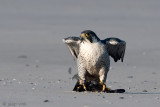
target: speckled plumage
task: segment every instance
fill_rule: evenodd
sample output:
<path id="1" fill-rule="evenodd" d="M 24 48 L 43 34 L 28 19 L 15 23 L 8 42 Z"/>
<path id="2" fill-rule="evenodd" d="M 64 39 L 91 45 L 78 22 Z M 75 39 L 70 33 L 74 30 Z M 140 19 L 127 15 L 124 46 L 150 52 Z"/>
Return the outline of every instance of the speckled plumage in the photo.
<path id="1" fill-rule="evenodd" d="M 63 41 L 68 47 L 71 53 L 75 60 L 75 56 L 77 58 L 78 72 L 78 73 L 80 84 L 84 84 L 85 81 L 93 81 L 93 80 L 98 82 L 103 81 L 101 82 L 105 83 L 107 78 L 107 74 L 109 70 L 110 65 L 110 61 L 109 54 L 112 58 L 113 56 L 114 61 L 116 62 L 121 59 L 122 62 L 123 60 L 126 45 L 125 41 L 123 41 L 117 38 L 108 38 L 104 40 L 100 40 L 93 31 L 89 30 L 86 30 L 81 33 L 81 36 L 83 37 L 70 37 L 63 39 Z"/>
<path id="2" fill-rule="evenodd" d="M 109 55 L 108 54 L 107 49 L 104 44 L 103 45 L 100 41 L 95 43 L 89 43 L 89 41 L 85 41 L 80 44 L 80 50 L 77 61 L 78 69 L 78 74 L 81 80 L 85 81 L 89 81 L 94 80 L 99 81 L 99 79 L 103 81 L 104 83 L 106 80 L 107 74 L 109 69 L 110 63 Z"/>

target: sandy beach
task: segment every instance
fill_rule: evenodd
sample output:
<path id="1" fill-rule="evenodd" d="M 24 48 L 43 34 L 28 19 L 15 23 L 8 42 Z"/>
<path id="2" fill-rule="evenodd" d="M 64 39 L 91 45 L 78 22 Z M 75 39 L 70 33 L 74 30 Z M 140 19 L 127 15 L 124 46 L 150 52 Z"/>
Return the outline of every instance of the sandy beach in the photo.
<path id="1" fill-rule="evenodd" d="M 160 47 L 159 42 L 160 38 L 159 33 L 160 35 L 160 1 L 156 0 L 99 0 L 101 1 L 93 0 L 1 0 L 0 3 L 0 107 L 72 107 L 118 107 L 159 107 L 160 103 Z M 121 94 L 115 93 L 96 93 L 84 92 L 80 93 L 72 91 L 77 80 L 70 79 L 77 73 L 77 66 L 65 44 L 62 41 L 63 38 L 70 36 L 79 36 L 82 31 L 88 29 L 93 30 L 101 40 L 110 37 L 116 37 L 126 41 L 127 46 L 123 64 L 119 60 L 116 64 L 111 57 L 111 66 L 107 80 L 107 86 L 113 89 L 123 88 L 127 91 Z"/>

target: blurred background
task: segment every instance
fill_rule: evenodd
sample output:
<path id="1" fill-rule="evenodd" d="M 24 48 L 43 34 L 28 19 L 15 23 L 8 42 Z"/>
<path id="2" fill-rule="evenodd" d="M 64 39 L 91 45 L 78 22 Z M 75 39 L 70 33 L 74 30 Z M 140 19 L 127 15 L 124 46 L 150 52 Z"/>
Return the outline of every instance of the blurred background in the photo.
<path id="1" fill-rule="evenodd" d="M 81 31 L 89 29 L 92 30 L 102 39 L 109 37 L 117 37 L 127 42 L 126 54 L 124 59 L 124 63 L 117 63 L 111 62 L 112 71 L 113 74 L 121 70 L 129 74 L 136 75 L 137 78 L 141 78 L 148 71 L 148 76 L 154 72 L 158 73 L 160 61 L 160 47 L 159 43 L 160 37 L 160 0 L 98 0 L 100 1 L 94 0 L 0 0 L 0 68 L 1 78 L 10 76 L 15 77 L 20 74 L 19 78 L 24 78 L 24 74 L 30 72 L 28 75 L 34 73 L 31 71 L 38 71 L 37 75 L 42 75 L 47 78 L 54 78 L 59 79 L 62 74 L 67 75 L 67 71 L 70 66 L 74 73 L 77 73 L 76 62 L 74 62 L 66 46 L 63 44 L 62 39 L 69 36 L 80 36 Z M 58 72 L 58 77 L 54 75 Z M 141 71 L 144 71 L 141 75 Z M 123 78 L 122 74 L 120 77 Z"/>
<path id="2" fill-rule="evenodd" d="M 82 107 L 87 107 L 87 104 L 92 107 L 102 105 L 111 104 L 115 104 L 116 106 L 120 106 L 120 104 L 131 106 L 140 104 L 144 106 L 144 104 L 153 106 L 155 104 L 159 105 L 160 94 L 151 94 L 154 93 L 160 93 L 160 71 L 159 73 L 160 65 L 160 47 L 159 43 L 160 37 L 160 0 L 0 0 L 0 96 L 0 105 L 6 106 L 6 104 L 25 104 L 31 107 L 44 107 L 46 103 L 52 106 L 70 106 L 78 105 Z M 72 93 L 71 91 L 77 81 L 71 81 L 72 76 L 77 73 L 76 61 L 75 63 L 67 47 L 63 44 L 62 39 L 69 36 L 79 36 L 82 31 L 87 29 L 92 30 L 97 34 L 100 39 L 104 39 L 110 37 L 117 37 L 127 42 L 126 52 L 123 63 L 119 62 L 115 63 L 111 58 L 111 68 L 108 75 L 107 86 L 113 88 L 111 89 L 123 88 L 131 94 L 102 94 L 94 93 L 90 94 Z M 142 94 L 145 92 L 150 94 Z M 123 103 L 122 99 L 125 99 Z"/>

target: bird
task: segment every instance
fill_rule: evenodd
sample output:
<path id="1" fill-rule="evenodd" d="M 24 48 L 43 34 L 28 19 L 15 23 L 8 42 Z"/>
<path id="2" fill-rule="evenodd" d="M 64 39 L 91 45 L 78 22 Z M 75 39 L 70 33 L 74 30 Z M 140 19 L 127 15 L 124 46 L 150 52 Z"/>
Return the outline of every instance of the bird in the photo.
<path id="1" fill-rule="evenodd" d="M 87 91 L 86 82 L 91 81 L 95 81 L 99 83 L 102 87 L 102 90 L 100 91 L 104 92 L 106 88 L 106 84 L 107 76 L 110 66 L 110 55 L 114 60 L 116 62 L 120 59 L 122 63 L 124 58 L 126 47 L 126 42 L 118 38 L 112 37 L 107 38 L 103 40 L 99 40 L 101 39 L 96 35 L 96 33 L 91 30 L 84 30 L 83 32 L 82 30 L 80 37 L 71 36 L 63 39 L 63 41 L 67 46 L 72 55 L 74 60 L 77 59 L 78 75 L 78 81 L 82 88 L 86 91 Z"/>

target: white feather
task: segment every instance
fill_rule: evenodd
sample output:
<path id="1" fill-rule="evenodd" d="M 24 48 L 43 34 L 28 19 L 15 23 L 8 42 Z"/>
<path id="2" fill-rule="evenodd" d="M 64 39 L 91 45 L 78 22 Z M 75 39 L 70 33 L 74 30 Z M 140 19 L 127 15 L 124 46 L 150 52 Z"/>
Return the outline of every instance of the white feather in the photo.
<path id="1" fill-rule="evenodd" d="M 83 56 L 88 63 L 89 65 L 90 63 L 93 67 L 95 65 L 99 58 L 102 54 L 104 49 L 103 48 L 102 44 L 99 42 L 93 43 L 87 42 L 83 42 L 81 45 L 81 50 L 80 51 Z"/>
<path id="2" fill-rule="evenodd" d="M 117 45 L 118 43 L 118 42 L 114 40 L 110 40 L 109 43 L 113 45 Z"/>

